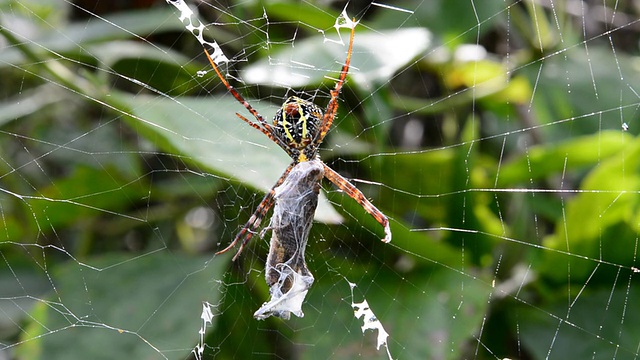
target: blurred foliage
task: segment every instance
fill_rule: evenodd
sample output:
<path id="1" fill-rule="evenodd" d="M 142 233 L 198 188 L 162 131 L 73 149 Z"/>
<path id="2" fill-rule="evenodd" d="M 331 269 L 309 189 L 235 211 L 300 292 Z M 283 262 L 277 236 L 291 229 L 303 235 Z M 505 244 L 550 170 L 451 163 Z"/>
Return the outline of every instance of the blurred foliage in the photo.
<path id="1" fill-rule="evenodd" d="M 63 353 L 66 358 L 187 358 L 197 342 L 201 302 L 217 303 L 217 312 L 207 333 L 207 355 L 222 359 L 255 357 L 259 353 L 286 358 L 385 358 L 375 350 L 375 335 L 361 335 L 361 321 L 354 318 L 349 305 L 364 296 L 390 333 L 390 349 L 396 358 L 512 358 L 627 357 L 637 353 L 638 313 L 626 307 L 637 299 L 635 272 L 639 228 L 640 148 L 635 129 L 621 130 L 638 116 L 637 30 L 625 26 L 611 31 L 608 22 L 530 3 L 401 0 L 393 5 L 414 11 L 413 15 L 356 2 L 347 9 L 358 18 L 352 68 L 336 122 L 324 145 L 322 157 L 332 167 L 351 178 L 370 179 L 385 186 L 355 183 L 392 221 L 393 243 L 380 244 L 380 227 L 349 198 L 326 185 L 311 236 L 307 257 L 315 278 L 301 319 L 256 321 L 251 315 L 269 295 L 260 270 L 267 248 L 259 240 L 235 263 L 212 252 L 228 243 L 290 160 L 261 133 L 250 129 L 234 115 L 244 111 L 210 72 L 201 78 L 196 72 L 209 69 L 199 46 L 164 1 L 132 1 L 129 7 L 105 14 L 106 0 L 84 10 L 81 2 L 0 0 L 0 120 L 2 143 L 0 150 L 0 357 L 42 359 Z M 325 100 L 345 54 L 333 27 L 343 4 L 270 1 L 219 4 L 199 7 L 232 63 L 229 70 L 243 81 L 236 85 L 262 115 L 274 114 L 288 86 Z M 633 9 L 619 6 L 616 14 L 638 18 Z M 351 300 L 346 278 L 358 285 Z M 291 59 L 311 65 L 292 70 Z"/>

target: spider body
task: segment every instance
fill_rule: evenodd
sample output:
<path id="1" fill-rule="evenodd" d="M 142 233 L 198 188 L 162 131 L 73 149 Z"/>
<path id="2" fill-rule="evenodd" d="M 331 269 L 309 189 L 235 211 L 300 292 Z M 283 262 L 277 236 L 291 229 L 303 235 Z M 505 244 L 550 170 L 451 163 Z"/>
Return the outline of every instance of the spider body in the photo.
<path id="1" fill-rule="evenodd" d="M 293 160 L 272 188 L 265 196 L 246 224 L 239 232 L 229 246 L 215 254 L 220 254 L 229 250 L 241 239 L 241 245 L 233 259 L 237 258 L 259 227 L 268 210 L 274 205 L 277 188 L 285 182 L 294 167 L 302 162 L 315 161 L 322 166 L 324 176 L 340 189 L 356 201 L 384 227 L 385 236 L 381 241 L 388 242 L 392 239 L 387 217 L 380 211 L 351 183 L 321 161 L 318 156 L 318 149 L 332 125 L 337 112 L 339 95 L 348 73 L 352 54 L 356 21 L 344 18 L 351 26 L 350 40 L 346 59 L 335 87 L 330 92 L 331 97 L 324 112 L 317 106 L 311 102 L 294 96 L 288 98 L 275 115 L 273 124 L 269 124 L 228 82 L 205 47 L 205 53 L 217 75 L 227 89 L 246 110 L 256 119 L 255 123 L 237 112 L 236 115 L 250 126 L 260 131 L 281 147 Z M 310 217 L 306 223 L 310 224 L 313 217 L 313 212 L 305 212 L 304 216 Z"/>
<path id="2" fill-rule="evenodd" d="M 286 139 L 286 144 L 290 150 L 289 155 L 295 160 L 301 162 L 313 159 L 317 156 L 317 146 L 312 145 L 315 138 L 319 135 L 319 131 L 323 116 L 323 112 L 321 108 L 309 101 L 293 96 L 288 98 L 279 110 L 277 111 L 273 121 L 274 133 L 277 138 Z"/>

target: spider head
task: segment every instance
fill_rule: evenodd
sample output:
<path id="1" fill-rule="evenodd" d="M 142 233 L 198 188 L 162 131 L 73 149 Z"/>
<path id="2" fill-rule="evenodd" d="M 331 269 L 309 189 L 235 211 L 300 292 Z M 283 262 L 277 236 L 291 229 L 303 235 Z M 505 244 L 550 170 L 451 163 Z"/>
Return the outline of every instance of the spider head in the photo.
<path id="1" fill-rule="evenodd" d="M 315 157 L 317 150 L 317 144 L 313 143 L 317 137 L 323 117 L 323 113 L 321 109 L 311 102 L 294 96 L 287 99 L 279 110 L 277 111 L 273 121 L 275 136 L 283 141 L 289 148 L 294 159 L 301 162 L 309 160 Z"/>

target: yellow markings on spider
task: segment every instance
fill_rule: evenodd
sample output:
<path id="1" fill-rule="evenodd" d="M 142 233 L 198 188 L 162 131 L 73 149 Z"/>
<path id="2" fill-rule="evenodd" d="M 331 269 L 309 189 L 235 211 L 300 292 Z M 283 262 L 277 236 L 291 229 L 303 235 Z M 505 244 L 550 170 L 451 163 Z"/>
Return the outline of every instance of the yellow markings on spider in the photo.
<path id="1" fill-rule="evenodd" d="M 322 110 L 310 101 L 304 100 L 295 96 L 288 98 L 274 116 L 273 124 L 276 137 L 282 138 L 287 140 L 287 145 L 291 148 L 302 151 L 306 148 L 311 145 L 318 133 L 318 125 L 322 122 L 323 114 Z M 312 157 L 305 154 L 305 159 Z M 297 157 L 293 156 L 294 160 Z"/>
<path id="2" fill-rule="evenodd" d="M 300 103 L 301 99 L 294 97 L 290 97 L 285 103 L 282 108 L 282 113 L 281 124 L 289 141 L 290 144 L 299 148 L 304 146 L 303 144 L 297 140 L 291 132 L 290 128 L 296 126 L 299 122 L 302 126 L 302 131 L 300 135 L 303 139 L 308 136 L 307 122 L 308 120 L 303 111 Z M 289 105 L 291 99 L 297 103 L 292 106 Z M 289 122 L 288 117 L 293 118 L 293 122 Z M 274 120 L 274 125 L 278 126 L 277 120 Z M 299 118 L 297 122 L 295 114 L 298 114 Z M 287 116 L 289 114 L 292 116 Z"/>

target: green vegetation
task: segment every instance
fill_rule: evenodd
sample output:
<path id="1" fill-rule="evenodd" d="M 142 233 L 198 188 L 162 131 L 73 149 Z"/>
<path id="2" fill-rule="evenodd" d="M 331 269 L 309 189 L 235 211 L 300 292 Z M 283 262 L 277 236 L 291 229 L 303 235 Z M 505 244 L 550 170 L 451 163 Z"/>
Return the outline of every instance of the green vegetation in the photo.
<path id="1" fill-rule="evenodd" d="M 632 358 L 638 351 L 640 316 L 633 305 L 640 295 L 635 274 L 640 217 L 640 143 L 637 138 L 638 31 L 570 14 L 559 4 L 554 10 L 527 2 L 495 2 L 443 1 L 404 1 L 398 5 L 414 14 L 376 7 L 347 9 L 358 18 L 351 75 L 342 95 L 338 117 L 322 148 L 323 161 L 350 178 L 373 180 L 355 183 L 392 221 L 393 241 L 381 244 L 381 228 L 355 202 L 326 183 L 306 256 L 316 280 L 303 307 L 304 319 L 255 321 L 251 315 L 269 296 L 262 272 L 267 246 L 256 238 L 235 264 L 229 254 L 214 257 L 215 250 L 228 244 L 290 161 L 276 145 L 235 116 L 246 113 L 212 73 L 196 77 L 198 71 L 210 69 L 197 42 L 184 29 L 172 8 L 161 1 L 149 9 L 126 9 L 110 14 L 90 14 L 61 1 L 0 1 L 0 352 L 22 359 L 66 358 L 187 358 L 198 341 L 202 302 L 214 304 L 214 319 L 206 334 L 208 358 L 326 358 L 386 358 L 384 351 L 375 351 L 375 335 L 361 332 L 362 321 L 354 318 L 350 303 L 366 299 L 390 335 L 390 352 L 399 359 L 526 358 Z M 338 38 L 333 25 L 342 8 L 316 2 L 238 2 L 220 9 L 201 5 L 201 17 L 213 24 L 208 33 L 234 62 L 230 72 L 245 82 L 232 81 L 260 113 L 270 118 L 286 95 L 281 83 L 292 83 L 324 105 L 345 56 L 344 46 L 324 40 Z M 480 43 L 489 55 L 465 62 L 459 56 L 465 50 L 477 56 Z M 425 132 L 415 140 L 407 136 L 413 125 Z M 632 9 L 618 8 L 616 12 L 638 18 Z M 623 35 L 635 39 L 633 47 L 617 38 Z M 348 281 L 358 285 L 351 300 Z M 289 66 L 291 59 L 313 66 Z M 589 34 L 583 31 L 582 20 L 589 23 Z"/>

